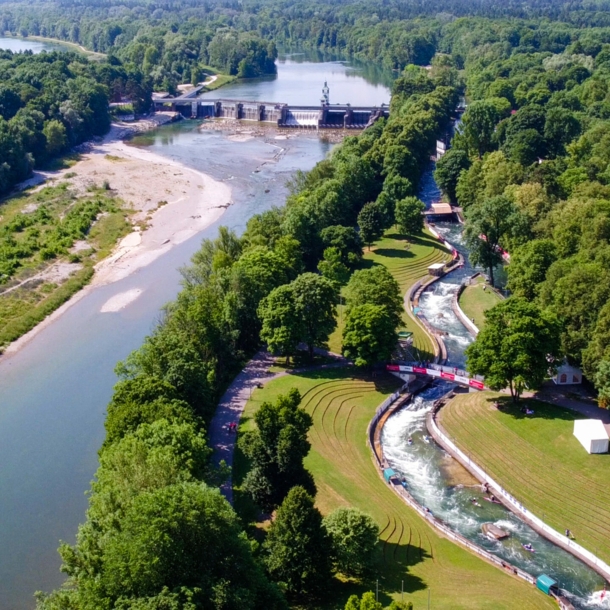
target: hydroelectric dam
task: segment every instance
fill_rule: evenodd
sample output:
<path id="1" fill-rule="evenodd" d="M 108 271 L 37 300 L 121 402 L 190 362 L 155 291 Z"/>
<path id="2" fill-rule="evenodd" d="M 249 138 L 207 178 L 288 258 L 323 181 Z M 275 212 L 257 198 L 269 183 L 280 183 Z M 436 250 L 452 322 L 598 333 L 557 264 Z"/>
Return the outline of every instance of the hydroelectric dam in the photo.
<path id="1" fill-rule="evenodd" d="M 203 87 L 198 87 L 178 97 L 154 97 L 153 102 L 155 110 L 170 110 L 178 112 L 186 118 L 215 118 L 251 121 L 270 124 L 283 128 L 336 129 L 363 129 L 373 124 L 377 119 L 389 116 L 389 107 L 384 104 L 378 107 L 360 107 L 349 104 L 337 104 L 331 105 L 329 101 L 328 88 L 325 84 L 320 106 L 296 106 L 283 103 L 225 99 L 205 99 L 197 96 Z"/>

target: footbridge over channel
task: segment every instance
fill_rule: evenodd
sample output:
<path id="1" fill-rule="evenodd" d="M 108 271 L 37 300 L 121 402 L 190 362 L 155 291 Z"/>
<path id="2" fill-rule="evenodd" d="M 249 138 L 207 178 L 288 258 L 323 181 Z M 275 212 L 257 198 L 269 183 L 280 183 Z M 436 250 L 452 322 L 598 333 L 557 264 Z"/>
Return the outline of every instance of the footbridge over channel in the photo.
<path id="1" fill-rule="evenodd" d="M 284 128 L 343 129 L 364 129 L 379 119 L 389 115 L 389 107 L 383 104 L 379 107 L 360 107 L 348 105 L 322 103 L 318 106 L 297 106 L 281 103 L 223 99 L 210 100 L 195 97 L 182 96 L 173 98 L 161 98 L 152 100 L 156 111 L 170 109 L 178 112 L 187 118 L 219 118 L 251 121 L 270 124 Z"/>
<path id="2" fill-rule="evenodd" d="M 470 388 L 474 390 L 481 390 L 485 389 L 484 378 L 480 376 L 472 376 L 466 371 L 456 368 L 430 363 L 415 363 L 403 364 L 393 363 L 386 365 L 386 370 L 396 375 L 405 374 L 427 375 L 432 378 L 437 378 L 456 383 L 462 386 Z"/>

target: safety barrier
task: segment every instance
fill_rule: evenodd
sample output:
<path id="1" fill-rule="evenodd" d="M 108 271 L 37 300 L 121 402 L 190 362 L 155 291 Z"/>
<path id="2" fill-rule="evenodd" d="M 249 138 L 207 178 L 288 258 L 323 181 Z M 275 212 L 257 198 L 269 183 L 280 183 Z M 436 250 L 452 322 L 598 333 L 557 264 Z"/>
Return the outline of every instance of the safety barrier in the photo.
<path id="1" fill-rule="evenodd" d="M 494 494 L 504 502 L 511 511 L 517 514 L 534 529 L 561 548 L 570 552 L 605 578 L 610 581 L 610 566 L 586 549 L 555 530 L 530 511 L 513 496 L 496 482 L 491 476 L 475 463 L 441 430 L 436 421 L 436 416 L 443 404 L 441 400 L 435 407 L 427 420 L 428 431 L 441 446 L 456 459 L 479 480 L 488 484 L 494 490 Z"/>
<path id="2" fill-rule="evenodd" d="M 433 515 L 430 510 L 423 506 L 401 485 L 389 484 L 390 488 L 433 527 L 442 532 L 446 537 L 463 546 L 493 564 L 533 585 L 537 582 L 535 577 L 523 570 L 497 557 L 491 553 L 480 547 L 452 529 L 447 523 Z M 375 434 L 376 427 L 380 419 L 400 396 L 402 392 L 398 391 L 386 399 L 377 409 L 367 429 L 367 443 L 373 452 L 379 476 L 383 479 L 383 471 L 387 464 L 383 456 L 383 451 L 380 446 L 381 455 L 377 454 L 372 440 Z"/>
<path id="3" fill-rule="evenodd" d="M 388 364 L 385 369 L 390 372 L 411 373 L 416 374 L 427 375 L 434 378 L 439 378 L 479 390 L 485 389 L 484 380 L 481 376 L 472 376 L 466 371 L 455 368 L 435 364 L 431 364 L 424 366 L 419 366 L 415 364 Z"/>

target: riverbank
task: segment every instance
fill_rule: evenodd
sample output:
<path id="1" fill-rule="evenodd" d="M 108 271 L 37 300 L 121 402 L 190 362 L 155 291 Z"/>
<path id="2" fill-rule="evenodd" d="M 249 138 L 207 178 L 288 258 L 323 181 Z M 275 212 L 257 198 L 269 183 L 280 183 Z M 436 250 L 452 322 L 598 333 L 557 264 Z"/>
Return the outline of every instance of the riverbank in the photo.
<path id="1" fill-rule="evenodd" d="M 232 201 L 229 186 L 189 167 L 151 152 L 128 145 L 124 140 L 135 132 L 153 129 L 170 120 L 171 115 L 157 115 L 134 124 L 115 123 L 102 141 L 87 143 L 78 162 L 70 168 L 55 172 L 37 173 L 25 186 L 39 183 L 44 180 L 44 186 L 67 183 L 69 189 L 80 195 L 85 195 L 93 188 L 103 186 L 124 202 L 124 210 L 132 229 L 116 246 L 110 255 L 94 265 L 94 273 L 89 285 L 77 292 L 50 315 L 6 348 L 5 355 L 13 354 L 86 294 L 97 287 L 118 281 L 136 272 L 203 230 L 221 217 Z M 119 311 L 139 296 L 131 292 L 122 296 L 115 296 L 113 302 L 102 307 L 102 312 Z"/>
<path id="2" fill-rule="evenodd" d="M 40 36 L 28 36 L 26 37 L 16 36 L 9 32 L 4 32 L 2 35 L 8 38 L 13 38 L 19 40 L 32 40 L 40 42 L 45 42 L 68 47 L 72 50 L 77 51 L 85 55 L 91 59 L 100 60 L 106 57 L 106 54 L 101 53 L 89 50 L 78 44 L 58 39 Z"/>

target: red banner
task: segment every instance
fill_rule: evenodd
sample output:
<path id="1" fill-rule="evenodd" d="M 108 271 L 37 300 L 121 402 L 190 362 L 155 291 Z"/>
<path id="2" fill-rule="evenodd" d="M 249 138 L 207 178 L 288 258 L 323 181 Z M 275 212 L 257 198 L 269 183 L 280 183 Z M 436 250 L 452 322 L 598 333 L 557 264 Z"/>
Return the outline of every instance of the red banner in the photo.
<path id="1" fill-rule="evenodd" d="M 455 380 L 455 375 L 451 373 L 441 372 L 441 378 L 446 379 L 453 381 Z"/>
<path id="2" fill-rule="evenodd" d="M 482 390 L 484 389 L 484 385 L 482 382 L 472 379 L 470 379 L 469 384 L 470 386 L 480 390 Z"/>
<path id="3" fill-rule="evenodd" d="M 426 374 L 427 372 L 426 368 L 414 367 L 413 368 L 413 372 L 421 374 Z"/>
<path id="4" fill-rule="evenodd" d="M 400 369 L 399 365 L 388 364 L 387 366 L 386 364 L 386 370 L 390 371 L 399 372 L 400 370 Z"/>

